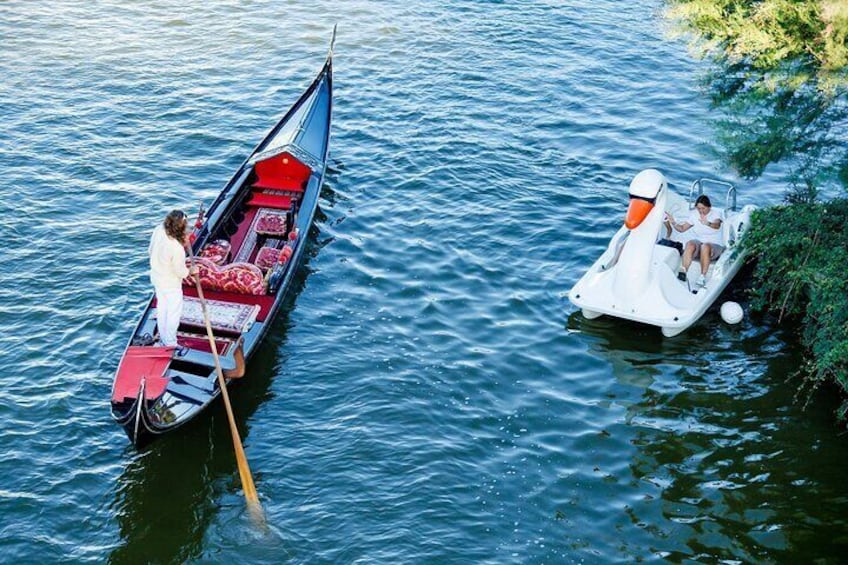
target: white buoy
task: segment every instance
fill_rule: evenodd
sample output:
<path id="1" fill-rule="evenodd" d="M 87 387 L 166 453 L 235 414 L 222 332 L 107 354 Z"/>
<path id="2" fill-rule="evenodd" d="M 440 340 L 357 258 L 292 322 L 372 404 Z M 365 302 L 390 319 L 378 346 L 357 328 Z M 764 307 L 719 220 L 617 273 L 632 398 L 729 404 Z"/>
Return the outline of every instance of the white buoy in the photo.
<path id="1" fill-rule="evenodd" d="M 736 302 L 729 301 L 723 303 L 720 309 L 720 315 L 725 322 L 729 324 L 736 324 L 742 321 L 744 314 L 742 307 Z"/>

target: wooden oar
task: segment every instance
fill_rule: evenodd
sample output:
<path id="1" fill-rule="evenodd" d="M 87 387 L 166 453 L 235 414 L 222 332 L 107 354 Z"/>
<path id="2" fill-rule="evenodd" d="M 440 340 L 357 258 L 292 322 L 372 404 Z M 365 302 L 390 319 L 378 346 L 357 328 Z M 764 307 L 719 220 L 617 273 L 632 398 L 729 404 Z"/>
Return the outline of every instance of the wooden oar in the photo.
<path id="1" fill-rule="evenodd" d="M 239 473 L 249 512 L 256 519 L 263 519 L 263 512 L 259 501 L 254 483 L 236 425 L 228 395 L 226 384 L 220 362 L 203 292 L 198 271 L 194 276 L 211 350 L 214 360 L 219 385 L 223 398 L 229 423 Z M 187 245 L 192 267 L 196 267 L 192 244 Z"/>

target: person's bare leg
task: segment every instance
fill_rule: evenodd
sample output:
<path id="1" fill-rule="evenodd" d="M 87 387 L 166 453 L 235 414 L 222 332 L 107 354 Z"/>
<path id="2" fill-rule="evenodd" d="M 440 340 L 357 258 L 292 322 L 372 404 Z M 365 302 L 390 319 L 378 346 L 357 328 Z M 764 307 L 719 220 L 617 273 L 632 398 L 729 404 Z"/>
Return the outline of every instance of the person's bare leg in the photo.
<path id="1" fill-rule="evenodd" d="M 682 265 L 681 267 L 683 272 L 687 272 L 690 265 L 693 259 L 694 254 L 696 249 L 696 245 L 693 241 L 689 241 L 686 246 L 683 256 L 682 261 Z"/>
<path id="2" fill-rule="evenodd" d="M 701 274 L 705 276 L 709 267 L 711 256 L 711 245 L 706 243 L 701 245 L 700 258 Z"/>

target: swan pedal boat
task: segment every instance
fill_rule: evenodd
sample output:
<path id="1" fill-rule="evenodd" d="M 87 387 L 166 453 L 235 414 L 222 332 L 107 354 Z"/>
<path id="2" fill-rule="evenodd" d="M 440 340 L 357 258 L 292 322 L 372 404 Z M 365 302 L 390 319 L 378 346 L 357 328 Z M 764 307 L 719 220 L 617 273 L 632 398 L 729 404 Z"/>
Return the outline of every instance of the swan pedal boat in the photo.
<path id="1" fill-rule="evenodd" d="M 568 293 L 569 300 L 582 311 L 584 317 L 591 320 L 604 314 L 660 327 L 665 336 L 672 337 L 686 330 L 700 318 L 735 276 L 744 262 L 745 255 L 739 244 L 750 223 L 750 217 L 756 207 L 748 204 L 737 210 L 736 189 L 732 184 L 713 179 L 701 178 L 692 183 L 688 200 L 670 190 L 664 176 L 658 170 L 648 169 L 635 176 L 629 188 L 630 205 L 625 223 L 612 238 L 606 250 Z M 668 240 L 680 243 L 684 250 L 694 231 L 679 232 L 675 230 L 666 238 L 665 216 L 668 212 L 679 222 L 684 220 L 705 188 L 726 189 L 726 205 L 724 209 L 713 207 L 722 219 L 721 236 L 724 250 L 718 259 L 710 263 L 706 276 L 706 284 L 702 288 L 695 284 L 701 274 L 699 260 L 693 260 L 687 272 L 687 281 L 677 278 L 682 262 L 681 252 L 668 244 Z"/>
<path id="2" fill-rule="evenodd" d="M 335 29 L 329 55 L 321 71 L 302 95 L 245 160 L 210 207 L 205 218 L 195 223 L 193 250 L 200 267 L 200 278 L 214 333 L 215 344 L 227 385 L 244 375 L 245 364 L 256 351 L 277 316 L 304 253 L 307 237 L 314 217 L 327 163 L 332 109 L 332 53 Z M 122 356 L 112 385 L 111 414 L 137 448 L 195 418 L 221 394 L 216 372 L 214 355 L 207 334 L 197 289 L 184 281 L 184 306 L 178 334 L 178 348 L 156 345 L 156 297 L 151 297 Z"/>

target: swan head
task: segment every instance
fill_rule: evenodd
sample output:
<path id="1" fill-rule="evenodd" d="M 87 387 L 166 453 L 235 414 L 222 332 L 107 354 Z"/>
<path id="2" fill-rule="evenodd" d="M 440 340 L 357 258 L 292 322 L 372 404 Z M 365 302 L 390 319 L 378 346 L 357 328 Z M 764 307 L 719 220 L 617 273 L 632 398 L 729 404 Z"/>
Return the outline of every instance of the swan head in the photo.
<path id="1" fill-rule="evenodd" d="M 663 174 L 655 169 L 647 169 L 638 173 L 631 182 L 629 188 L 630 201 L 624 225 L 631 230 L 639 226 L 653 208 L 659 195 L 662 191 L 667 189 L 667 181 Z"/>

